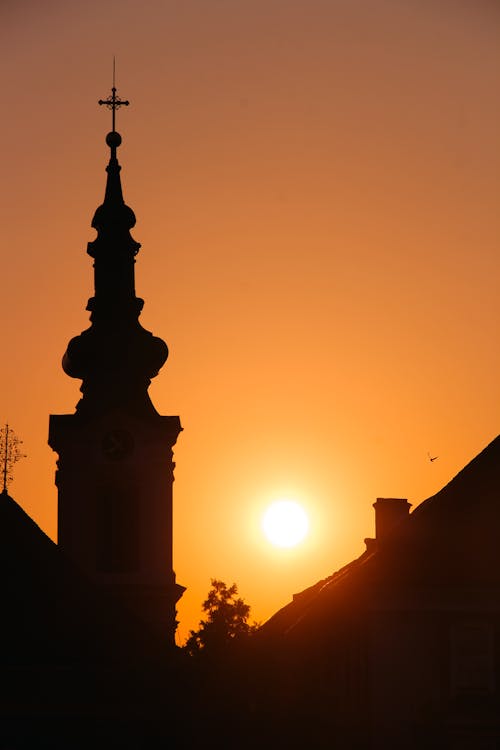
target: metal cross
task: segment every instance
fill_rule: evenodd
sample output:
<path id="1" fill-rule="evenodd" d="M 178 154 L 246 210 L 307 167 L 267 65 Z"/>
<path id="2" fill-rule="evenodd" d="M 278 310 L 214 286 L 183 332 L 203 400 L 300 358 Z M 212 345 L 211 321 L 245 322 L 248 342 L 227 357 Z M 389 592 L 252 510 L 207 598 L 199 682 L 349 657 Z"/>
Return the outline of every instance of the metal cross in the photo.
<path id="1" fill-rule="evenodd" d="M 0 471 L 3 487 L 2 492 L 7 493 L 8 484 L 12 479 L 13 468 L 14 464 L 21 459 L 27 456 L 21 452 L 20 446 L 22 442 L 14 433 L 7 423 L 0 431 Z"/>
<path id="2" fill-rule="evenodd" d="M 106 105 L 108 109 L 112 109 L 112 132 L 115 132 L 115 114 L 116 110 L 121 106 L 129 106 L 129 100 L 122 100 L 116 95 L 115 78 L 115 58 L 113 58 L 113 81 L 112 92 L 110 96 L 105 100 L 99 100 L 98 103 L 100 105 Z"/>

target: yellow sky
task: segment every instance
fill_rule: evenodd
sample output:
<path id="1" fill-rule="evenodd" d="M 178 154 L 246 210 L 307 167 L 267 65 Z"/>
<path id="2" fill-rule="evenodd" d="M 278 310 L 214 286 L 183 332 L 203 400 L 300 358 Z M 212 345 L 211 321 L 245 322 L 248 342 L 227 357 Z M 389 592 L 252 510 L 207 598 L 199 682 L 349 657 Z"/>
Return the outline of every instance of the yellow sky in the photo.
<path id="1" fill-rule="evenodd" d="M 363 550 L 363 538 L 373 533 L 373 502 L 377 496 L 405 496 L 414 504 L 436 491 L 499 432 L 499 238 L 500 10 L 495 2 L 396 0 L 138 0 L 79 3 L 21 1 L 1 3 L 2 177 L 0 191 L 2 249 L 2 349 L 0 420 L 10 420 L 30 457 L 18 465 L 11 493 L 52 537 L 56 531 L 55 456 L 46 444 L 49 413 L 72 413 L 80 384 L 65 377 L 59 362 L 69 339 L 87 326 L 86 300 L 92 293 L 92 269 L 85 244 L 95 236 L 89 224 L 104 191 L 109 116 L 96 103 L 110 92 L 112 55 L 116 54 L 118 93 L 132 102 L 116 121 L 124 141 L 119 153 L 125 198 L 138 217 L 133 237 L 143 245 L 136 266 L 136 292 L 146 300 L 141 323 L 168 342 L 171 356 L 150 391 L 161 414 L 179 414 L 184 428 L 175 453 L 175 565 L 178 581 L 188 588 L 180 605 L 181 637 L 195 624 L 212 576 L 237 582 L 256 619 L 265 619 L 297 591 L 322 578 Z M 301 500 L 311 513 L 312 533 L 300 550 L 272 550 L 257 531 L 258 516 L 269 501 L 283 495 Z M 440 455 L 431 465 L 426 452 Z"/>

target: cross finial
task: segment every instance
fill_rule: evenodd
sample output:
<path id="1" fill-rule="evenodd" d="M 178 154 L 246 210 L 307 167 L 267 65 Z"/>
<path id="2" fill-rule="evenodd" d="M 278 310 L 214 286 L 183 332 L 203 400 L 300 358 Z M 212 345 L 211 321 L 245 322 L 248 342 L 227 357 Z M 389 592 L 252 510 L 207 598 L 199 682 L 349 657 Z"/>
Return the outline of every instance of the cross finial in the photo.
<path id="1" fill-rule="evenodd" d="M 113 56 L 113 79 L 112 92 L 110 96 L 105 100 L 99 100 L 98 103 L 100 105 L 106 105 L 108 109 L 112 109 L 112 132 L 115 132 L 115 114 L 116 110 L 121 106 L 129 106 L 129 100 L 122 100 L 116 95 L 115 78 L 115 59 Z"/>
<path id="2" fill-rule="evenodd" d="M 0 469 L 2 484 L 2 493 L 7 493 L 8 484 L 13 478 L 12 473 L 14 464 L 21 459 L 27 456 L 21 452 L 20 446 L 22 442 L 14 433 L 7 423 L 0 431 Z"/>

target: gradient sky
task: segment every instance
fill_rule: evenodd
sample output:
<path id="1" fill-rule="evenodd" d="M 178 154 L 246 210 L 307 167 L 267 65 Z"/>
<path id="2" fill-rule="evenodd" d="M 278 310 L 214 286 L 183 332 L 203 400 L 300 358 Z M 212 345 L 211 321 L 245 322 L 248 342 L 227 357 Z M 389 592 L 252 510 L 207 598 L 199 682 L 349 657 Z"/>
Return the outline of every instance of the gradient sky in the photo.
<path id="1" fill-rule="evenodd" d="M 10 493 L 54 539 L 56 531 L 55 455 L 47 445 L 48 413 L 73 413 L 80 383 L 65 376 L 59 364 L 68 340 L 89 325 L 85 305 L 92 292 L 92 267 L 85 244 L 96 236 L 89 223 L 103 196 L 110 115 L 96 104 L 110 93 L 113 53 L 117 59 L 117 92 L 132 104 L 118 113 L 117 126 L 125 141 L 119 152 L 125 198 L 138 217 L 133 237 L 143 245 L 136 264 L 136 292 L 147 301 L 140 322 L 168 342 L 171 356 L 150 391 L 161 414 L 179 414 L 184 428 L 176 449 L 174 554 L 177 580 L 188 588 L 180 604 L 180 640 L 197 622 L 211 576 L 237 583 L 255 618 L 263 621 L 301 589 L 326 576 L 363 550 L 363 538 L 374 534 L 373 503 L 377 496 L 401 496 L 417 504 L 443 486 L 500 431 L 499 341 L 500 218 L 500 6 L 492 0 L 122 0 L 74 2 L 3 0 L 0 7 L 2 119 L 1 127 L 2 341 L 0 420 L 12 423 L 30 457 L 18 465 Z M 311 515 L 312 535 L 298 550 L 274 550 L 261 536 L 257 519 L 270 500 L 284 495 L 302 501 Z M 428 451 L 440 458 L 430 464 Z"/>

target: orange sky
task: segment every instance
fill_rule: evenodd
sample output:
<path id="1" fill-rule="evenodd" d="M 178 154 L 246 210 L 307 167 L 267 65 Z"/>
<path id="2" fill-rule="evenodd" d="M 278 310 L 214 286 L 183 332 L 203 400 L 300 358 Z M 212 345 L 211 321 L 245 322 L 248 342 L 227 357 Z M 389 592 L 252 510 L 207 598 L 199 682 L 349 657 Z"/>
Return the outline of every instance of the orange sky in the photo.
<path id="1" fill-rule="evenodd" d="M 237 582 L 256 619 L 264 620 L 299 590 L 325 576 L 363 550 L 363 537 L 373 534 L 373 502 L 377 496 L 404 496 L 415 504 L 440 488 L 499 432 L 500 195 L 500 9 L 494 1 L 369 0 L 121 0 L 74 2 L 3 0 L 0 9 L 2 120 L 2 356 L 0 416 L 22 437 L 29 459 L 19 464 L 10 492 L 53 538 L 56 522 L 55 456 L 47 445 L 48 414 L 73 412 L 80 383 L 65 376 L 59 364 L 68 340 L 89 325 L 85 304 L 92 291 L 92 268 L 85 244 L 96 236 L 89 223 L 103 196 L 110 116 L 96 102 L 110 93 L 112 54 L 117 54 L 117 90 L 132 106 L 119 112 L 117 126 L 125 141 L 119 152 L 125 198 L 138 217 L 133 237 L 143 245 L 136 266 L 136 292 L 146 300 L 141 323 L 168 342 L 171 357 L 150 390 L 159 413 L 180 415 L 184 429 L 175 452 L 175 565 L 178 581 L 188 587 L 179 608 L 181 639 L 197 622 L 211 576 Z M 299 550 L 272 550 L 258 532 L 257 517 L 269 501 L 284 494 L 303 501 L 312 516 L 312 535 Z M 440 455 L 431 465 L 426 452 Z"/>

